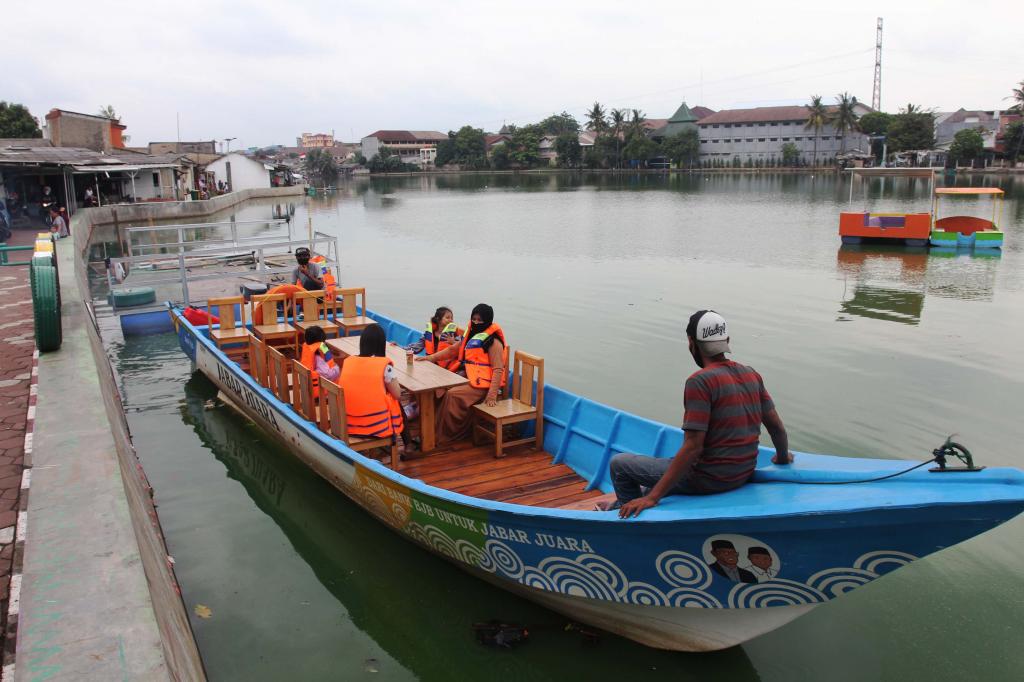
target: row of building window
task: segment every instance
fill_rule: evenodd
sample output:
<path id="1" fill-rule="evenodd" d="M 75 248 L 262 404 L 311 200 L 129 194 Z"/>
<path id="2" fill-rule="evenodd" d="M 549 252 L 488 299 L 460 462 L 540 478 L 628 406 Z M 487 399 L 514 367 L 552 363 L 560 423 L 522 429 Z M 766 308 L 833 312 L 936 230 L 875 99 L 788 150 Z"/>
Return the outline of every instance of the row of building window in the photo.
<path id="1" fill-rule="evenodd" d="M 710 124 L 710 128 L 717 128 L 721 127 L 728 128 L 734 127 L 739 128 L 743 127 L 752 128 L 760 126 L 771 126 L 776 127 L 780 125 L 805 125 L 806 121 L 779 121 L 774 122 L 762 122 L 742 124 L 738 123 L 734 124 Z M 702 128 L 707 128 L 709 124 L 697 125 Z"/>
<path id="2" fill-rule="evenodd" d="M 731 143 L 754 142 L 755 138 L 724 138 L 720 139 L 704 139 L 700 141 L 703 143 L 717 143 L 721 142 L 726 143 Z M 800 137 L 799 135 L 794 137 L 782 137 L 781 141 L 785 142 L 793 140 L 793 141 L 814 140 L 813 136 Z M 771 138 L 756 138 L 756 142 L 765 142 L 767 141 L 776 142 L 781 139 L 777 137 Z M 842 140 L 840 136 L 835 136 L 833 139 L 828 136 L 820 136 L 818 141 L 826 141 L 832 139 L 838 141 Z"/>

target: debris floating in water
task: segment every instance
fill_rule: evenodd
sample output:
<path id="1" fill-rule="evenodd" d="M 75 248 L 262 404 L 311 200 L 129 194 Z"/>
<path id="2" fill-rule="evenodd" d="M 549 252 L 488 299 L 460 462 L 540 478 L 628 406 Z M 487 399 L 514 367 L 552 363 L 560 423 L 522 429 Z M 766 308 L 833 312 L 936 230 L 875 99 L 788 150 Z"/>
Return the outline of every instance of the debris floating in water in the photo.
<path id="1" fill-rule="evenodd" d="M 526 641 L 529 636 L 528 630 L 523 625 L 502 623 L 498 619 L 485 622 L 475 623 L 473 627 L 478 642 L 485 645 L 511 648 Z"/>

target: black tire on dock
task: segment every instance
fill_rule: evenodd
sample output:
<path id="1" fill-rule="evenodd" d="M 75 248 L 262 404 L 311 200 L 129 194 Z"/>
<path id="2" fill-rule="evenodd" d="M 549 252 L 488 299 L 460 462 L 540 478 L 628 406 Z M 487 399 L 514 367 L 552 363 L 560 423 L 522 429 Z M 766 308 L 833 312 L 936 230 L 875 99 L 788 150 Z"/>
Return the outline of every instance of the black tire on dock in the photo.
<path id="1" fill-rule="evenodd" d="M 62 334 L 57 271 L 52 265 L 33 264 L 30 268 L 30 277 L 32 293 L 36 345 L 40 352 L 48 352 L 58 350 L 62 342 Z"/>

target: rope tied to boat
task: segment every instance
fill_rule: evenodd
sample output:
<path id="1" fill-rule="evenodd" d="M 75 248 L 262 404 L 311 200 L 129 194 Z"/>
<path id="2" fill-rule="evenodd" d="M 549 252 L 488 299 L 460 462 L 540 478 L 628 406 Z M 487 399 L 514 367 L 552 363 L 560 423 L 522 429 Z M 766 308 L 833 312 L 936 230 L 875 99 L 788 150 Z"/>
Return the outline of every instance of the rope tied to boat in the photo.
<path id="1" fill-rule="evenodd" d="M 789 482 L 801 484 L 826 485 L 839 485 L 878 482 L 904 475 L 934 462 L 939 465 L 929 471 L 934 473 L 955 472 L 975 472 L 983 470 L 984 466 L 979 467 L 974 465 L 972 454 L 966 447 L 951 440 L 956 434 L 951 434 L 942 445 L 932 451 L 932 457 L 904 470 L 881 476 L 864 479 L 860 479 L 840 481 L 817 481 L 795 480 Z M 961 461 L 962 466 L 947 466 L 947 461 L 950 457 Z"/>

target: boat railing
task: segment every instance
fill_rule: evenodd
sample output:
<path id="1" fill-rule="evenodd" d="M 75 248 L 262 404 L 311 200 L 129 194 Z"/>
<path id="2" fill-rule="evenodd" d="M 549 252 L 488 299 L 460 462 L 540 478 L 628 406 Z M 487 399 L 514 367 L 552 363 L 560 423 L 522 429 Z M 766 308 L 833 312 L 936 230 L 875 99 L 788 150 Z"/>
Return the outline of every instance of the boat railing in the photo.
<path id="1" fill-rule="evenodd" d="M 307 247 L 315 254 L 323 256 L 326 267 L 332 270 L 336 281 L 340 281 L 339 251 L 336 237 L 313 230 L 300 238 L 292 236 L 290 220 L 239 221 L 151 226 L 138 226 L 126 228 L 125 256 L 108 258 L 106 271 L 108 286 L 112 292 L 132 286 L 172 286 L 172 290 L 180 287 L 180 298 L 162 291 L 161 299 L 191 305 L 190 283 L 211 280 L 225 280 L 242 276 L 266 283 L 276 276 L 291 274 L 295 266 L 291 255 L 297 247 Z M 238 235 L 238 226 L 258 224 L 279 226 L 287 222 L 288 233 L 246 237 Z M 231 237 L 204 238 L 203 233 L 210 228 L 228 229 Z M 141 242 L 136 240 L 139 235 L 150 235 L 151 239 Z"/>

